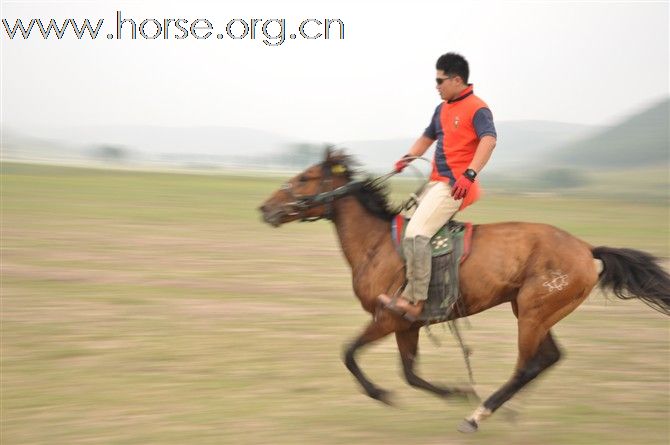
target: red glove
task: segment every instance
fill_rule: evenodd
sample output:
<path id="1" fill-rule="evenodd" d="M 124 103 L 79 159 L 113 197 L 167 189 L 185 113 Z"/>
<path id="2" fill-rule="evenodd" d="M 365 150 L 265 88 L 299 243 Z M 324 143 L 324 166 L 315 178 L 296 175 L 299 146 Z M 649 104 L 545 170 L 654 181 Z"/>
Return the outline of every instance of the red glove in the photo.
<path id="1" fill-rule="evenodd" d="M 408 154 L 404 156 L 394 164 L 394 168 L 397 173 L 399 173 L 403 171 L 409 164 L 412 160 L 412 159 L 409 154 Z"/>
<path id="2" fill-rule="evenodd" d="M 466 196 L 469 189 L 472 185 L 474 181 L 463 175 L 461 175 L 456 181 L 451 191 L 451 196 L 456 200 L 462 199 Z"/>

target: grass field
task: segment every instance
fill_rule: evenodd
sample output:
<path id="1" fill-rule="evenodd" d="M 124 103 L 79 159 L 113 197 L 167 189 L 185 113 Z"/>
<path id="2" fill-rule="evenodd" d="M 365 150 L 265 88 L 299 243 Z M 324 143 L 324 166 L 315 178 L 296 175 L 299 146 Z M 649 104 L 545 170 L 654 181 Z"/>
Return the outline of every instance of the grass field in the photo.
<path id="1" fill-rule="evenodd" d="M 475 407 L 463 400 L 441 400 L 408 387 L 402 380 L 394 338 L 390 337 L 362 352 L 360 366 L 379 386 L 394 390 L 398 408 L 387 407 L 363 395 L 340 360 L 341 349 L 368 320 L 351 291 L 349 273 L 329 223 L 291 224 L 276 230 L 261 223 L 256 208 L 284 178 L 143 173 L 3 163 L 2 169 L 1 444 L 490 444 L 667 444 L 670 438 L 670 350 L 667 318 L 638 302 L 622 302 L 595 295 L 554 329 L 565 352 L 565 360 L 513 401 L 517 415 L 502 410 L 486 422 L 478 435 L 466 436 L 456 432 L 456 424 Z M 530 196 L 490 196 L 460 216 L 478 223 L 502 220 L 524 220 L 554 223 L 595 245 L 626 246 L 668 257 L 668 208 L 664 203 Z M 472 360 L 479 392 L 486 397 L 509 377 L 516 357 L 515 318 L 506 304 L 471 318 L 472 328 L 463 332 L 474 353 Z M 461 354 L 448 331 L 436 326 L 432 331 L 443 343 L 439 348 L 422 335 L 419 370 L 427 379 L 443 383 L 464 382 L 467 377 Z"/>

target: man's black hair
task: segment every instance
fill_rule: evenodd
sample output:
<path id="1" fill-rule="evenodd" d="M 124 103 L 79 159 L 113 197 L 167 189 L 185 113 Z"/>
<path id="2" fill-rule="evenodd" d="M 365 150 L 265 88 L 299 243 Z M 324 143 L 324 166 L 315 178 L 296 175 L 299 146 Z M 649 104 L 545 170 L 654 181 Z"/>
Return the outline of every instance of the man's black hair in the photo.
<path id="1" fill-rule="evenodd" d="M 437 61 L 436 66 L 436 70 L 442 70 L 447 75 L 456 75 L 460 76 L 465 84 L 468 84 L 469 70 L 469 66 L 467 61 L 464 57 L 456 53 L 450 52 L 440 56 Z"/>

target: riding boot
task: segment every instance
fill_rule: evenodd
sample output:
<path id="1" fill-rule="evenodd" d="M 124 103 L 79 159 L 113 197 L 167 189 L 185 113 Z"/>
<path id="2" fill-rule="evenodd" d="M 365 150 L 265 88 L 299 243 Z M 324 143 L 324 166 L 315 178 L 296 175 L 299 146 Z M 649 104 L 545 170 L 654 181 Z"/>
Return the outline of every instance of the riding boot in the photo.
<path id="1" fill-rule="evenodd" d="M 413 281 L 412 294 L 408 295 L 412 301 L 419 302 L 424 302 L 427 300 L 431 274 L 432 257 L 430 239 L 429 237 L 419 235 L 414 238 L 413 267 Z"/>
<path id="2" fill-rule="evenodd" d="M 402 241 L 402 247 L 403 253 L 405 260 L 405 274 L 407 282 L 404 292 L 405 295 L 414 295 L 413 285 L 414 287 L 414 244 L 415 238 L 404 238 Z"/>
<path id="3" fill-rule="evenodd" d="M 400 304 L 410 318 L 418 318 L 421 314 L 428 296 L 428 289 L 430 280 L 431 266 L 431 253 L 430 238 L 420 235 L 412 238 L 403 240 L 403 247 L 406 257 L 407 271 L 406 275 L 408 283 L 402 296 L 410 303 L 406 305 L 400 302 Z"/>
<path id="4" fill-rule="evenodd" d="M 403 239 L 402 245 L 406 263 L 406 272 L 407 284 L 402 295 L 395 300 L 386 294 L 379 294 L 378 300 L 382 306 L 391 310 L 401 315 L 409 321 L 414 322 L 421 316 L 428 294 L 428 288 L 430 280 L 431 266 L 432 257 L 431 253 L 430 238 L 422 236 Z"/>

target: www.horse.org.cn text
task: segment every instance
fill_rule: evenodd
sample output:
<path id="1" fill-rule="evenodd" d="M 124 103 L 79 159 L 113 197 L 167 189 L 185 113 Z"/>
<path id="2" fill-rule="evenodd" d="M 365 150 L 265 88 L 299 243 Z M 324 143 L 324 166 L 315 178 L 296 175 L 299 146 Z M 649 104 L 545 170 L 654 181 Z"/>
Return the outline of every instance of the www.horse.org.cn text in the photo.
<path id="1" fill-rule="evenodd" d="M 258 40 L 268 46 L 280 46 L 287 40 L 344 40 L 345 23 L 340 19 L 324 18 L 311 18 L 303 19 L 292 24 L 287 22 L 287 18 L 235 18 L 215 22 L 223 25 L 215 27 L 214 22 L 204 18 L 189 19 L 179 18 L 166 18 L 160 19 L 152 18 L 136 19 L 123 16 L 122 11 L 116 11 L 116 17 L 113 23 L 114 28 L 107 33 L 103 31 L 105 19 L 88 19 L 78 20 L 73 18 L 57 19 L 32 18 L 28 19 L 17 18 L 12 25 L 8 19 L 1 20 L 7 37 L 11 40 L 75 38 L 81 40 L 92 40 L 103 38 L 110 40 L 167 40 L 172 39 L 181 40 L 189 38 L 200 40 L 210 39 L 229 40 Z"/>

